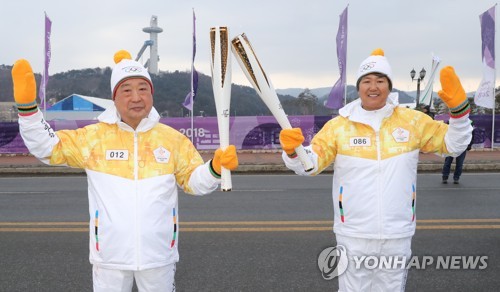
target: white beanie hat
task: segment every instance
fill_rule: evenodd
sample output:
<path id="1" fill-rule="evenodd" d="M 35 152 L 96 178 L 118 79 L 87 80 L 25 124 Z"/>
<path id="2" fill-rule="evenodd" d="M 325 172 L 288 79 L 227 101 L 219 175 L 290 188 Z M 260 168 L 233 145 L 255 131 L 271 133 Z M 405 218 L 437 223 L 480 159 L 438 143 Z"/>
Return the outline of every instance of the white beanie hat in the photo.
<path id="1" fill-rule="evenodd" d="M 121 50 L 114 54 L 114 60 L 116 64 L 112 71 L 111 78 L 111 82 L 112 99 L 115 99 L 116 90 L 121 83 L 126 80 L 130 78 L 141 78 L 147 81 L 151 88 L 151 92 L 153 93 L 153 86 L 151 78 L 148 72 L 139 62 L 132 60 L 129 51 Z"/>
<path id="2" fill-rule="evenodd" d="M 384 51 L 379 48 L 373 51 L 369 57 L 362 62 L 358 70 L 357 75 L 357 81 L 356 86 L 359 91 L 359 83 L 362 77 L 369 74 L 374 73 L 379 73 L 383 74 L 387 76 L 389 83 L 389 87 L 392 91 L 392 71 L 387 59 L 384 55 Z"/>

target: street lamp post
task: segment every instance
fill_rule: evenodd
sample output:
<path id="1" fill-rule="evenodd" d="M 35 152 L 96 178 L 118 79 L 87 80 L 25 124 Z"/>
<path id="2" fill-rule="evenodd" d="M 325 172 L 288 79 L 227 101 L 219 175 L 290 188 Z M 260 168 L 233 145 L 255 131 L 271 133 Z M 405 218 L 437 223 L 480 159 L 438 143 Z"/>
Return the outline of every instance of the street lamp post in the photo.
<path id="1" fill-rule="evenodd" d="M 416 104 L 416 109 L 420 108 L 419 107 L 420 89 L 420 83 L 424 78 L 426 74 L 426 71 L 423 67 L 422 69 L 419 73 L 419 78 L 415 79 L 417 80 L 417 85 Z M 410 74 L 413 82 L 415 76 L 416 72 L 413 68 Z"/>

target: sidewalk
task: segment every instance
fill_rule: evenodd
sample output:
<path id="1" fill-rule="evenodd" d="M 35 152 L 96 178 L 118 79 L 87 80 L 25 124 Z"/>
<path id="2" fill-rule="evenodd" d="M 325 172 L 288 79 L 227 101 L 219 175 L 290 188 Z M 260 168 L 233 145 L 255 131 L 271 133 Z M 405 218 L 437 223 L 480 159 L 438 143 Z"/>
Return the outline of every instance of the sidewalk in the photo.
<path id="1" fill-rule="evenodd" d="M 13 175 L 54 175 L 83 174 L 84 170 L 64 167 L 53 167 L 45 165 L 30 155 L 22 155 L 0 154 L 0 176 Z M 238 155 L 240 165 L 235 173 L 292 173 L 284 165 L 281 159 L 281 150 L 239 150 Z M 464 164 L 464 172 L 500 172 L 500 149 L 475 149 L 468 152 Z M 419 172 L 440 172 L 445 159 L 434 154 L 420 154 L 420 158 L 418 168 Z M 214 152 L 208 151 L 201 151 L 202 157 L 206 161 L 212 158 Z M 327 172 L 332 172 L 332 165 L 326 171 Z"/>

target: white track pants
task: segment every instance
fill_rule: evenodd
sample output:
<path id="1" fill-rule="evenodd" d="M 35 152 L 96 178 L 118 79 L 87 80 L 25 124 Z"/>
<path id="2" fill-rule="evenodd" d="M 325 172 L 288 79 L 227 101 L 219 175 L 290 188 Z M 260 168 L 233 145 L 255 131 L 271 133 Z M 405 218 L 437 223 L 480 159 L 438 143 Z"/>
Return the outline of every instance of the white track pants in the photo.
<path id="1" fill-rule="evenodd" d="M 135 279 L 138 290 L 142 292 L 154 292 L 175 291 L 175 283 L 174 279 L 176 267 L 175 268 L 175 263 L 170 265 L 158 268 L 138 271 L 118 270 L 107 269 L 93 265 L 93 282 L 94 292 L 131 292 L 132 290 L 134 278 Z"/>
<path id="2" fill-rule="evenodd" d="M 337 245 L 343 245 L 346 249 L 348 257 L 348 268 L 343 274 L 339 276 L 339 292 L 363 291 L 378 292 L 387 292 L 404 291 L 407 277 L 407 270 L 403 268 L 387 269 L 382 269 L 376 268 L 368 270 L 362 262 L 357 269 L 354 256 L 360 257 L 365 256 L 374 256 L 378 258 L 381 256 L 392 256 L 405 257 L 409 262 L 411 255 L 411 243 L 412 237 L 396 239 L 370 239 L 356 238 L 336 235 Z"/>

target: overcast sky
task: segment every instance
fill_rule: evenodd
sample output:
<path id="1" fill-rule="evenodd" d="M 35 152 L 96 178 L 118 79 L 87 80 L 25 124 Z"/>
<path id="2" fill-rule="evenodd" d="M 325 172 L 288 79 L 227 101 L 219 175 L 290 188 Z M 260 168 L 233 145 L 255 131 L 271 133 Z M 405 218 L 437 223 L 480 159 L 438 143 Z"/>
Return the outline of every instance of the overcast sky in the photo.
<path id="1" fill-rule="evenodd" d="M 339 77 L 335 41 L 339 23 L 339 16 L 348 4 L 347 84 L 354 84 L 356 71 L 361 61 L 367 57 L 374 48 L 383 48 L 393 70 L 395 88 L 406 91 L 416 90 L 416 82 L 411 83 L 410 72 L 413 67 L 418 73 L 423 67 L 430 72 L 432 54 L 439 56 L 443 65 L 451 65 L 455 67 L 467 91 L 475 91 L 482 77 L 481 44 L 479 15 L 494 5 L 495 1 L 485 0 L 381 0 L 377 1 L 359 0 L 253 0 L 249 1 L 229 0 L 168 0 L 118 1 L 114 0 L 58 1 L 54 0 L 26 1 L 17 0 L 2 2 L 0 64 L 12 65 L 18 58 L 26 58 L 31 62 L 35 72 L 43 72 L 44 10 L 52 20 L 52 58 L 50 66 L 50 75 L 68 70 L 112 66 L 114 52 L 125 48 L 135 57 L 149 35 L 143 32 L 142 28 L 149 26 L 151 15 L 157 15 L 158 25 L 163 29 L 158 41 L 160 59 L 159 68 L 163 71 L 188 71 L 191 65 L 192 27 L 192 8 L 196 12 L 197 50 L 195 65 L 200 72 L 210 76 L 209 61 L 209 28 L 215 26 L 228 26 L 232 37 L 245 32 L 253 46 L 260 61 L 276 88 L 311 88 L 332 86 Z M 233 56 L 233 83 L 250 86 Z M 434 90 L 441 89 L 437 78 Z M 150 56 L 147 50 L 143 63 Z"/>

